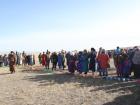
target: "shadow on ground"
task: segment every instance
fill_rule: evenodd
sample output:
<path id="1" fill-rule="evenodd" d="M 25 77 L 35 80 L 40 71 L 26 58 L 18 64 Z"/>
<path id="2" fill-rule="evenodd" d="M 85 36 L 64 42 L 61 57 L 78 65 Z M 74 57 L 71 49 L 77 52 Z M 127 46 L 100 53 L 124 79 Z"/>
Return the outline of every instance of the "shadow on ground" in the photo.
<path id="1" fill-rule="evenodd" d="M 103 86 L 104 84 L 108 85 L 112 83 L 114 83 L 114 81 L 107 81 L 100 78 L 95 78 L 94 80 L 91 76 L 85 77 L 86 78 L 77 75 L 73 75 L 66 72 L 60 71 L 62 72 L 57 71 L 60 73 L 53 73 L 55 72 L 49 73 L 43 71 L 43 73 L 37 72 L 38 74 L 34 76 L 29 76 L 24 78 L 24 79 L 32 81 L 36 81 L 36 82 L 40 83 L 40 87 L 42 84 L 44 87 L 45 83 L 47 86 L 49 82 L 51 83 L 58 84 L 73 83 L 77 83 L 81 86 L 79 87 L 83 87 L 87 86 L 85 87 L 96 86 L 94 85 L 99 86 Z"/>
<path id="2" fill-rule="evenodd" d="M 116 98 L 111 102 L 109 102 L 102 105 L 140 105 L 140 87 L 131 86 L 133 87 L 129 88 L 131 90 L 132 94 L 127 95 L 123 95 Z"/>
<path id="3" fill-rule="evenodd" d="M 140 84 L 135 81 L 124 82 L 120 82 L 112 80 L 105 80 L 100 78 L 96 78 L 94 79 L 91 77 L 90 76 L 85 78 L 80 76 L 70 74 L 65 72 L 53 73 L 54 72 L 50 73 L 42 72 L 41 71 L 36 73 L 39 73 L 33 76 L 28 76 L 23 79 L 26 80 L 30 80 L 28 81 L 38 82 L 39 84 L 39 86 L 44 86 L 58 84 L 63 84 L 67 83 L 68 84 L 73 83 L 74 86 L 77 86 L 77 88 L 90 87 L 95 87 L 89 91 L 92 92 L 99 91 L 101 90 L 106 92 L 107 93 L 114 93 L 118 92 L 123 95 L 121 95 L 114 99 L 114 101 L 103 104 L 106 105 L 140 105 Z M 125 95 L 126 93 L 131 93 L 129 94 Z"/>

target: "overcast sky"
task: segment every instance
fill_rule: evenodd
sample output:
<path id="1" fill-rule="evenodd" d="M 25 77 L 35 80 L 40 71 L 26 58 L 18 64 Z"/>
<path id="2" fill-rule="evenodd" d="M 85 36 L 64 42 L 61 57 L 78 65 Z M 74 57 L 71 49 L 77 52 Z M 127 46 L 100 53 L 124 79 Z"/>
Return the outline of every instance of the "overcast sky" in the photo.
<path id="1" fill-rule="evenodd" d="M 45 51 L 48 49 L 52 51 L 58 51 L 62 49 L 71 51 L 76 49 L 78 50 L 89 49 L 94 46 L 97 50 L 100 46 L 101 47 L 108 49 L 116 48 L 116 46 L 120 46 L 120 47 L 140 45 L 140 0 L 0 0 L 0 51 L 18 50 L 19 51 Z"/>

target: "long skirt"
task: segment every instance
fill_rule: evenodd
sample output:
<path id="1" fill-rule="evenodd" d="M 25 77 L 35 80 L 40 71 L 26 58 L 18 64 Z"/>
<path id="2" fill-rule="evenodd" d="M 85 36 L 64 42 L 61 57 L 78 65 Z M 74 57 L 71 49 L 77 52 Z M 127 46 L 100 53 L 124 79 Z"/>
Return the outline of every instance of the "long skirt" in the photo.
<path id="1" fill-rule="evenodd" d="M 42 65 L 45 66 L 46 65 L 46 61 L 44 60 L 42 60 Z"/>
<path id="2" fill-rule="evenodd" d="M 123 65 L 121 64 L 120 63 L 117 67 L 117 76 L 118 76 L 122 77 L 123 75 Z"/>
<path id="3" fill-rule="evenodd" d="M 11 73 L 15 72 L 15 66 L 12 62 L 11 64 L 10 62 L 9 67 Z"/>
<path id="4" fill-rule="evenodd" d="M 68 67 L 68 69 L 70 73 L 74 73 L 76 68 L 75 63 L 74 61 L 70 61 Z"/>
<path id="5" fill-rule="evenodd" d="M 89 70 L 88 66 L 88 62 L 84 61 L 86 62 L 82 62 L 82 72 L 83 72 L 87 73 Z"/>
<path id="6" fill-rule="evenodd" d="M 89 67 L 89 69 L 93 72 L 95 72 L 96 68 L 96 66 L 95 62 L 90 62 Z"/>
<path id="7" fill-rule="evenodd" d="M 62 61 L 60 60 L 58 60 L 58 65 L 60 69 L 62 66 Z"/>
<path id="8" fill-rule="evenodd" d="M 80 62 L 78 62 L 77 65 L 77 70 L 81 75 L 82 71 L 82 66 Z"/>

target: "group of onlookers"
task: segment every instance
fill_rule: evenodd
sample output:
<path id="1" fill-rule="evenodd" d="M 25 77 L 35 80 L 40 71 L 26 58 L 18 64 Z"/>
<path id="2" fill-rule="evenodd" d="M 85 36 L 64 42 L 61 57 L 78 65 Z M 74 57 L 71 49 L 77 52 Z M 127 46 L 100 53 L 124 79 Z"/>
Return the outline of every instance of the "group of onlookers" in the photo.
<path id="1" fill-rule="evenodd" d="M 18 65 L 35 65 L 35 55 L 31 54 L 29 54 L 27 55 L 24 51 L 23 53 L 15 52 L 17 53 L 13 52 L 15 56 L 16 61 L 15 64 Z M 3 54 L 5 55 L 0 55 L 0 67 L 4 66 L 8 66 L 9 64 L 8 56 L 10 55 L 6 54 Z"/>
<path id="2" fill-rule="evenodd" d="M 98 70 L 100 76 L 108 76 L 108 73 L 107 68 L 109 68 L 109 63 L 110 61 L 108 53 L 103 49 L 101 48 L 99 52 L 97 54 L 97 51 L 93 48 L 92 47 L 90 52 L 86 51 L 88 50 L 81 51 L 77 53 L 71 54 L 73 53 L 67 53 L 66 56 L 68 68 L 69 72 L 73 73 L 77 70 L 79 73 L 80 74 L 84 76 L 87 76 L 87 73 L 90 71 L 92 71 L 93 78 L 96 75 L 94 75 L 96 70 Z M 98 63 L 98 67 L 97 65 Z"/>
<path id="3" fill-rule="evenodd" d="M 4 56 L 0 55 L 0 67 L 4 66 L 8 66 L 9 62 L 8 61 L 8 56 L 5 54 Z"/>
<path id="4" fill-rule="evenodd" d="M 132 71 L 134 73 L 134 77 L 139 78 L 140 78 L 140 51 L 138 47 L 135 47 L 131 49 L 122 49 L 118 47 L 114 50 L 106 51 L 105 49 L 101 48 L 97 51 L 93 48 L 89 51 L 86 50 L 77 52 L 68 52 L 62 51 L 58 53 L 55 52 L 51 53 L 48 51 L 45 53 L 44 51 L 42 55 L 41 52 L 38 57 L 39 59 L 40 64 L 44 66 L 48 69 L 50 68 L 50 60 L 52 64 L 52 70 L 56 69 L 58 65 L 59 70 L 60 69 L 64 69 L 67 68 L 70 73 L 74 74 L 76 70 L 81 75 L 86 76 L 89 71 L 92 71 L 93 78 L 96 71 L 100 72 L 99 73 L 99 76 L 108 76 L 108 68 L 110 68 L 110 58 L 113 58 L 117 76 L 120 77 L 124 78 L 128 78 L 132 75 Z"/>
<path id="5" fill-rule="evenodd" d="M 38 57 L 39 59 L 40 64 L 41 64 L 46 67 L 48 67 L 49 64 L 50 66 L 50 60 L 52 64 L 52 70 L 56 69 L 57 65 L 59 68 L 59 69 L 63 69 L 63 70 L 67 67 L 69 71 L 69 72 L 73 74 L 76 70 L 81 74 L 84 74 L 82 75 L 86 76 L 90 69 L 92 72 L 94 77 L 94 73 L 96 70 L 96 64 L 98 61 L 98 65 L 100 61 L 100 66 L 99 70 L 100 76 L 107 76 L 108 74 L 107 69 L 109 66 L 109 56 L 103 48 L 98 54 L 97 51 L 93 48 L 92 47 L 90 52 L 89 52 L 86 50 L 78 52 L 68 52 L 62 51 L 58 53 L 55 52 L 51 53 L 48 51 L 45 53 L 44 51 L 42 55 L 41 52 Z"/>
<path id="6" fill-rule="evenodd" d="M 117 75 L 120 77 L 124 77 L 128 78 L 132 73 L 132 72 L 134 73 L 134 77 L 139 78 L 140 78 L 140 51 L 138 47 L 134 47 L 133 49 L 120 49 L 118 46 L 117 48 L 114 52 L 114 63 L 117 71 Z"/>
<path id="7" fill-rule="evenodd" d="M 4 56 L 0 55 L 0 67 L 7 66 L 9 66 L 11 73 L 14 73 L 15 71 L 15 66 L 18 65 L 16 66 L 21 65 L 23 66 L 28 65 L 35 65 L 35 56 L 32 54 L 28 54 L 28 56 L 25 52 L 21 53 L 17 52 L 16 53 L 12 51 L 7 55 L 5 53 Z"/>
<path id="8" fill-rule="evenodd" d="M 51 53 L 48 51 L 45 53 L 44 51 L 42 55 L 41 52 L 38 57 L 39 61 L 40 64 L 44 66 L 48 69 L 50 68 L 50 60 L 52 64 L 52 70 L 54 70 L 55 69 L 56 71 L 57 63 L 60 70 L 62 67 L 64 70 L 65 66 L 65 63 L 64 65 L 65 61 L 65 53 L 63 52 L 58 53 L 58 54 L 55 52 Z"/>
<path id="9" fill-rule="evenodd" d="M 78 51 L 73 52 L 69 52 L 63 51 L 56 53 L 57 52 L 52 52 L 52 53 L 49 51 L 41 53 L 38 55 L 38 59 L 40 64 L 48 69 L 50 69 L 50 64 L 52 69 L 52 70 L 56 70 L 58 65 L 59 70 L 60 69 L 63 69 L 63 71 L 66 67 L 70 73 L 74 74 L 76 70 L 81 75 L 86 76 L 89 71 L 92 71 L 93 78 L 96 71 L 100 72 L 99 73 L 99 76 L 108 76 L 108 68 L 110 68 L 110 58 L 113 58 L 117 76 L 120 77 L 128 78 L 132 75 L 132 71 L 134 73 L 134 77 L 139 78 L 140 78 L 140 51 L 138 47 L 135 47 L 131 49 L 122 49 L 118 47 L 114 50 L 106 51 L 105 49 L 101 48 L 97 51 L 93 48 L 89 51 L 86 50 L 77 52 Z M 0 55 L 0 66 L 8 66 L 12 69 L 11 70 L 15 67 L 10 65 L 24 65 L 22 66 L 29 65 L 35 65 L 36 62 L 34 54 L 26 54 L 23 50 L 23 53 L 19 53 L 19 52 L 14 53 L 12 50 L 11 53 L 7 55 L 5 53 L 4 56 Z"/>
<path id="10" fill-rule="evenodd" d="M 26 54 L 24 51 L 21 55 L 21 59 L 20 56 L 16 59 L 20 59 L 16 61 L 22 61 L 20 62 L 22 63 L 18 65 L 31 65 L 29 66 L 35 65 L 36 61 L 35 60 L 35 55 L 33 54 Z M 18 54 L 17 53 L 17 55 L 18 55 Z M 18 63 L 19 62 L 17 62 L 17 63 Z"/>

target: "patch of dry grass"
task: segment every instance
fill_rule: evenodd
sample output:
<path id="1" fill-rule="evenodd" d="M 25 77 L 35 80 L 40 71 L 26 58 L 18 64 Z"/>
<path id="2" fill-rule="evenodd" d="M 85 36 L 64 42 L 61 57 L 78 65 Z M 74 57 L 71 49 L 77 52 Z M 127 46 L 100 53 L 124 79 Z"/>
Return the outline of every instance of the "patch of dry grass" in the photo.
<path id="1" fill-rule="evenodd" d="M 17 67 L 18 72 L 14 74 L 8 74 L 8 68 L 0 68 L 0 105 L 140 105 L 140 85 L 134 81 L 126 82 L 110 81 L 104 80 L 98 77 L 98 75 L 94 80 L 90 75 L 89 73 L 89 77 L 84 78 L 77 75 L 71 75 L 69 74 L 65 71 L 56 71 L 51 74 L 46 72 L 47 71 L 42 71 L 43 67 L 36 67 L 36 66 L 31 69 L 21 67 Z M 110 70 L 110 74 L 114 75 L 114 71 Z"/>

